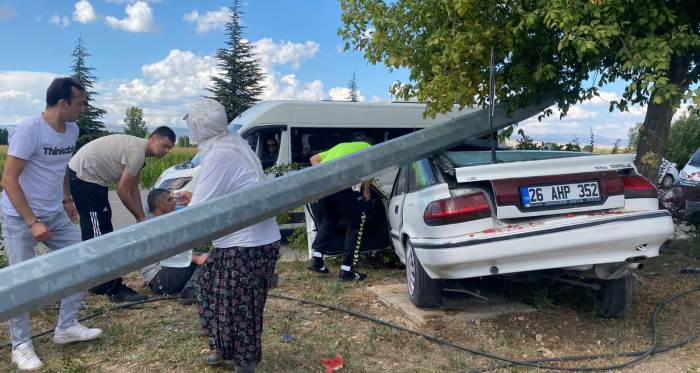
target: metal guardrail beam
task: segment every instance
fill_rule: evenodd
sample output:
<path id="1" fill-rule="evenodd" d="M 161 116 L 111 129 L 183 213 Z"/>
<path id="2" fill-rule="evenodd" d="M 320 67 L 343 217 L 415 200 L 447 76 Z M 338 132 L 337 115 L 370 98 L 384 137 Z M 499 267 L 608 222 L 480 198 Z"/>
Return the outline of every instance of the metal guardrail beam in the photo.
<path id="1" fill-rule="evenodd" d="M 425 157 L 437 151 L 457 145 L 466 140 L 490 133 L 488 110 L 479 110 L 446 121 L 437 125 L 377 145 L 344 158 L 342 162 L 332 162 L 316 167 L 309 168 L 267 181 L 257 187 L 230 194 L 193 207 L 181 210 L 74 245 L 0 270 L 0 322 L 18 314 L 52 302 L 68 294 L 89 288 L 175 254 L 343 189 L 370 175 Z M 549 100 L 540 104 L 517 110 L 508 117 L 502 105 L 497 106 L 493 129 L 499 129 L 533 116 L 552 104 Z"/>

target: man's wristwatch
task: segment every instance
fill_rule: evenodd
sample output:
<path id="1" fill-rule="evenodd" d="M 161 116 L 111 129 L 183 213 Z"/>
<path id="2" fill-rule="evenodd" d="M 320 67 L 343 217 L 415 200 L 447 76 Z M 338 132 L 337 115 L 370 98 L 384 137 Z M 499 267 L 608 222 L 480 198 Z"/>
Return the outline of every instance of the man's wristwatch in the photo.
<path id="1" fill-rule="evenodd" d="M 39 219 L 35 219 L 32 223 L 28 224 L 28 228 L 32 228 L 35 224 L 41 223 Z"/>
<path id="2" fill-rule="evenodd" d="M 74 202 L 73 199 L 66 199 L 62 200 L 62 202 L 63 204 L 72 203 Z"/>

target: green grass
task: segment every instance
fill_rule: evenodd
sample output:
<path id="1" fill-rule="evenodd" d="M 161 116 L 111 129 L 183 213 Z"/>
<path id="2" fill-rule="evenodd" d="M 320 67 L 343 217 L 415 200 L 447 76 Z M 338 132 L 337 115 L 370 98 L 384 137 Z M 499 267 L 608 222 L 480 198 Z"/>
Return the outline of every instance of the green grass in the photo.
<path id="1" fill-rule="evenodd" d="M 194 156 L 197 152 L 197 148 L 183 148 L 177 147 L 172 150 L 164 157 L 160 159 L 154 158 L 148 158 L 142 171 L 141 176 L 141 186 L 145 188 L 151 188 L 164 170 L 177 164 L 185 162 Z"/>

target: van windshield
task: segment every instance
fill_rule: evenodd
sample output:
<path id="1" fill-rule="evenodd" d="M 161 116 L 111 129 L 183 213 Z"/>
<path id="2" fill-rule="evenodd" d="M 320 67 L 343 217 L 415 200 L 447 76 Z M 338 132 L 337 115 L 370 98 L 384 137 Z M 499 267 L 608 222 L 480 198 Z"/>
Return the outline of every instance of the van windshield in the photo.
<path id="1" fill-rule="evenodd" d="M 228 129 L 230 134 L 235 134 L 242 128 L 242 124 L 231 124 Z"/>

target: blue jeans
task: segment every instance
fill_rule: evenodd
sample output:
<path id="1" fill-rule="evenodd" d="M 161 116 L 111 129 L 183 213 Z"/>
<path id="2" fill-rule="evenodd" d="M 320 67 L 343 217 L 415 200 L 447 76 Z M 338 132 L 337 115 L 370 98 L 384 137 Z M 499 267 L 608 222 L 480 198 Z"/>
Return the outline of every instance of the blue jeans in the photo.
<path id="1" fill-rule="evenodd" d="M 33 237 L 23 218 L 2 214 L 2 231 L 5 247 L 5 252 L 10 266 L 35 257 L 35 247 L 37 243 Z M 57 250 L 81 242 L 80 233 L 63 210 L 38 219 L 53 233 L 52 239 L 43 243 L 52 251 Z M 61 302 L 57 327 L 61 329 L 65 329 L 75 324 L 84 293 L 80 292 L 63 298 Z M 9 320 L 11 336 L 12 348 L 24 343 L 31 343 L 31 334 L 29 313 L 22 313 Z"/>

